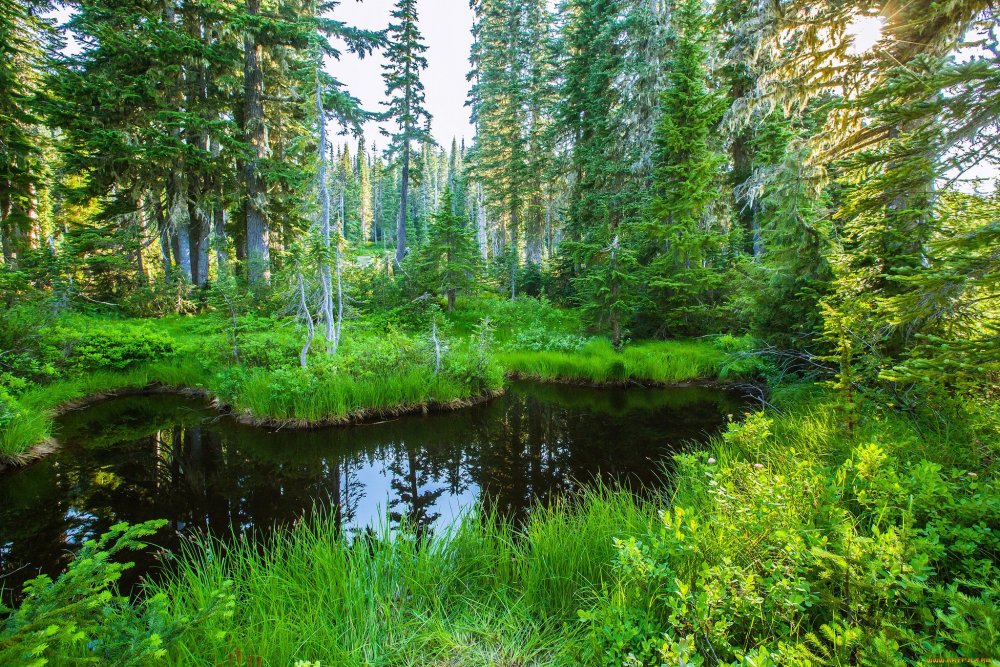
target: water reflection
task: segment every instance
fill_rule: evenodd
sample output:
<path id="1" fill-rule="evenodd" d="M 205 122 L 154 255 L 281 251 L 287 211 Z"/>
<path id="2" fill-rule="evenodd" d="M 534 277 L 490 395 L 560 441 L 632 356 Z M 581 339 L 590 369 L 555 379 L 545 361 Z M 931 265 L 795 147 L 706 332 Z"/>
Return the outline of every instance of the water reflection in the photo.
<path id="1" fill-rule="evenodd" d="M 344 531 L 360 531 L 388 517 L 395 525 L 404 520 L 428 532 L 441 527 L 480 498 L 489 509 L 521 521 L 536 498 L 545 501 L 600 476 L 641 488 L 655 483 L 661 464 L 684 442 L 701 440 L 722 426 L 728 414 L 741 408 L 738 398 L 725 392 L 700 388 L 661 390 L 601 390 L 517 384 L 501 400 L 460 412 L 406 418 L 359 427 L 310 431 L 271 431 L 243 426 L 217 415 L 198 401 L 174 396 L 117 399 L 71 414 L 62 420 L 59 436 L 65 446 L 59 453 L 27 469 L 0 478 L 0 584 L 8 601 L 25 580 L 41 571 L 54 574 L 64 567 L 74 547 L 118 522 L 166 518 L 170 524 L 154 541 L 168 550 L 174 550 L 184 535 L 200 529 L 224 536 L 233 531 L 267 530 L 297 519 L 317 505 L 329 503 Z M 135 577 L 154 564 L 155 555 L 140 555 Z"/>

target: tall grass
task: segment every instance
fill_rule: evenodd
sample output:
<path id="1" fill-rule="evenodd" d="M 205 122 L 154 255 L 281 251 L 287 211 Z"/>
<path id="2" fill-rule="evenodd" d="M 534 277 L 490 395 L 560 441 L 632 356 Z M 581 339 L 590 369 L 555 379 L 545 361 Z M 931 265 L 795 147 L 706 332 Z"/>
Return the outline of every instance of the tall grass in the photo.
<path id="1" fill-rule="evenodd" d="M 470 388 L 448 376 L 435 374 L 431 368 L 417 367 L 380 377 L 358 379 L 346 374 L 329 377 L 310 384 L 303 375 L 304 386 L 300 390 L 283 391 L 276 385 L 274 375 L 266 370 L 258 370 L 250 373 L 238 391 L 233 406 L 237 411 L 248 413 L 256 418 L 278 420 L 298 420 L 312 422 L 346 420 L 356 415 L 385 413 L 433 404 L 445 404 L 472 399 Z"/>
<path id="2" fill-rule="evenodd" d="M 32 388 L 18 397 L 19 411 L 10 424 L 0 431 L 0 463 L 20 461 L 24 457 L 30 455 L 32 448 L 43 444 L 53 435 L 54 427 L 53 419 L 59 408 L 80 400 L 100 395 L 157 386 L 181 389 L 205 387 L 211 375 L 197 363 L 173 359 L 168 361 L 158 362 L 123 371 L 98 371 Z"/>
<path id="3" fill-rule="evenodd" d="M 497 517 L 471 513 L 445 534 L 421 541 L 408 532 L 391 532 L 384 528 L 350 542 L 339 536 L 332 515 L 321 515 L 269 538 L 263 546 L 239 538 L 228 544 L 204 539 L 191 545 L 161 583 L 149 591 L 166 593 L 176 615 L 192 613 L 212 597 L 212 593 L 231 580 L 237 603 L 234 617 L 191 629 L 183 641 L 177 664 L 220 665 L 231 652 L 262 657 L 264 665 L 291 665 L 297 660 L 321 661 L 323 665 L 548 665 L 576 630 L 576 610 L 607 580 L 614 555 L 614 539 L 646 530 L 654 520 L 651 510 L 626 492 L 597 489 L 579 500 L 537 509 L 522 532 Z"/>
<path id="4" fill-rule="evenodd" d="M 542 380 L 566 380 L 599 384 L 627 382 L 631 381 L 664 384 L 676 383 L 698 379 L 718 379 L 728 355 L 709 341 L 649 341 L 628 346 L 619 352 L 605 339 L 594 339 L 577 352 L 536 351 L 516 351 L 503 353 L 499 356 L 508 371 L 521 377 Z"/>

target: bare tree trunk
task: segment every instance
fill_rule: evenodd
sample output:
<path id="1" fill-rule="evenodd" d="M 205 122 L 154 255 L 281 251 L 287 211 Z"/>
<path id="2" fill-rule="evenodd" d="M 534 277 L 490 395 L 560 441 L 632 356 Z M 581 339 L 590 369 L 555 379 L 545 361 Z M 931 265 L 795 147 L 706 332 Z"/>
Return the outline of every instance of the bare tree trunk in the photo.
<path id="1" fill-rule="evenodd" d="M 266 217 L 266 185 L 260 171 L 260 162 L 268 156 L 268 134 L 264 116 L 264 89 L 262 67 L 262 48 L 253 29 L 248 29 L 244 39 L 245 134 L 252 148 L 252 155 L 245 167 L 247 258 L 249 282 L 253 284 L 270 283 L 270 250 L 269 232 Z M 260 10 L 260 0 L 246 0 L 247 15 L 257 18 Z"/>
<path id="2" fill-rule="evenodd" d="M 518 207 L 515 203 L 511 209 L 510 238 L 511 272 L 511 298 L 513 301 L 516 297 L 516 276 L 519 265 L 518 249 L 519 241 L 518 237 L 519 215 Z"/>
<path id="3" fill-rule="evenodd" d="M 169 225 L 173 232 L 176 240 L 176 260 L 184 279 L 189 282 L 192 280 L 190 226 L 190 219 L 183 174 L 178 171 L 171 176 L 170 185 L 170 210 Z"/>
<path id="4" fill-rule="evenodd" d="M 332 285 L 329 261 L 331 245 L 330 197 L 327 179 L 327 150 L 326 115 L 322 100 L 322 94 L 318 68 L 316 74 L 316 103 L 318 118 L 318 136 L 319 170 L 318 177 L 321 205 L 320 232 L 324 251 L 320 263 L 321 284 L 322 288 L 321 312 L 325 323 L 327 346 L 327 353 L 331 355 L 336 353 L 339 342 L 339 312 L 337 322 L 334 322 L 332 303 Z M 340 246 L 339 242 L 340 232 L 338 228 L 338 241 L 336 250 L 338 301 L 340 301 Z"/>
<path id="5" fill-rule="evenodd" d="M 441 362 L 441 351 L 440 342 L 437 335 L 436 318 L 432 323 L 432 341 L 435 352 L 435 368 L 434 373 L 435 375 L 440 372 Z"/>
<path id="6" fill-rule="evenodd" d="M 228 262 L 227 241 L 225 233 L 225 209 L 221 203 L 216 203 L 213 210 L 213 229 L 215 248 L 217 267 L 217 271 L 221 272 L 226 266 Z"/>
<path id="7" fill-rule="evenodd" d="M 308 353 L 315 335 L 315 330 L 311 314 L 308 307 L 303 278 L 300 271 L 297 276 L 299 289 L 300 303 L 300 308 L 306 321 L 307 331 L 307 337 L 303 347 L 300 353 L 300 364 L 302 368 L 308 368 Z"/>
<path id="8" fill-rule="evenodd" d="M 489 252 L 489 241 L 487 231 L 487 218 L 485 204 L 485 198 L 482 183 L 477 183 L 476 198 L 477 224 L 477 239 L 481 256 L 484 260 L 488 258 Z"/>
<path id="9" fill-rule="evenodd" d="M 170 250 L 171 248 L 171 238 L 170 229 L 164 213 L 162 204 L 158 196 L 151 196 L 150 200 L 159 233 L 161 256 L 161 260 L 165 281 L 169 283 L 171 279 L 172 267 Z"/>
<path id="10" fill-rule="evenodd" d="M 9 197 L 0 197 L 0 244 L 2 244 L 2 251 L 4 262 L 7 266 L 15 265 L 14 249 L 12 239 L 13 231 L 9 222 L 9 218 L 12 206 Z M 9 182 L 3 185 L 9 189 Z"/>
<path id="11" fill-rule="evenodd" d="M 401 195 L 399 211 L 397 222 L 396 245 L 396 252 L 395 256 L 397 264 L 401 264 L 406 254 L 406 211 L 408 194 L 410 162 L 410 149 L 408 141 L 406 141 L 403 150 L 403 164 L 401 184 Z"/>

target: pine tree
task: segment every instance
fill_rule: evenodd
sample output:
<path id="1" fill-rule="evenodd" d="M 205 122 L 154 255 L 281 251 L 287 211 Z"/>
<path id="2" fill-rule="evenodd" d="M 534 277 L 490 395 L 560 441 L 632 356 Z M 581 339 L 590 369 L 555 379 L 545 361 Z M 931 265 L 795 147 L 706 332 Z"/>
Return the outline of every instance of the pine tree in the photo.
<path id="1" fill-rule="evenodd" d="M 716 293 L 723 282 L 721 272 L 714 266 L 725 240 L 723 230 L 711 210 L 724 158 L 714 144 L 713 134 L 722 112 L 722 98 L 709 87 L 706 14 L 701 0 L 684 0 L 674 17 L 676 40 L 671 57 L 667 86 L 661 98 L 661 116 L 656 130 L 655 187 L 650 208 L 649 245 L 646 252 L 650 260 L 647 283 L 668 330 L 691 333 L 711 323 L 717 303 Z"/>
<path id="2" fill-rule="evenodd" d="M 478 0 L 472 4 L 476 14 L 472 55 L 473 71 L 469 102 L 477 129 L 476 145 L 469 173 L 483 185 L 484 201 L 497 227 L 491 232 L 503 244 L 511 295 L 516 294 L 516 278 L 526 234 L 536 249 L 541 226 L 538 222 L 542 214 L 541 179 L 548 176 L 545 162 L 551 159 L 548 130 L 552 113 L 552 89 L 555 79 L 550 35 L 552 19 L 544 1 L 516 2 L 512 0 Z"/>
<path id="3" fill-rule="evenodd" d="M 21 2 L 14 0 L 0 0 L 0 241 L 3 263 L 12 264 L 33 246 L 38 247 L 41 234 L 38 217 L 39 202 L 45 185 L 44 180 L 43 153 L 45 149 L 38 104 L 43 74 L 43 60 L 53 41 L 51 26 L 38 15 L 50 7 L 48 2 Z"/>
<path id="4" fill-rule="evenodd" d="M 471 290 L 475 286 L 480 264 L 479 254 L 473 237 L 463 217 L 453 212 L 453 193 L 447 186 L 443 191 L 439 207 L 432 219 L 427 242 L 419 251 L 416 262 L 420 283 L 427 288 L 446 294 L 449 312 L 454 311 L 457 292 Z"/>
<path id="5" fill-rule="evenodd" d="M 411 170 L 411 155 L 413 142 L 431 142 L 429 131 L 430 115 L 424 106 L 425 93 L 420 74 L 428 65 L 424 54 L 427 49 L 419 32 L 416 0 L 398 0 L 392 13 L 393 22 L 389 26 L 389 41 L 383 73 L 386 85 L 386 94 L 391 98 L 384 118 L 395 120 L 398 130 L 390 135 L 391 139 L 387 152 L 401 164 L 400 187 L 400 200 L 396 230 L 396 262 L 401 263 L 407 252 L 407 224 Z"/>

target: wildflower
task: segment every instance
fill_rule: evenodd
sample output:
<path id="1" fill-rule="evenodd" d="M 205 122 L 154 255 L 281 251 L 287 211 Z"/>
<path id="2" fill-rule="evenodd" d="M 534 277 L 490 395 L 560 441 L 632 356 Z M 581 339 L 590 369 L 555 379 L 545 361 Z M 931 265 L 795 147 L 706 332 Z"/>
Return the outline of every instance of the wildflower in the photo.
<path id="1" fill-rule="evenodd" d="M 967 475 L 968 477 L 972 477 L 973 478 L 978 477 L 977 473 L 973 472 L 968 472 Z"/>
<path id="2" fill-rule="evenodd" d="M 759 470 L 764 468 L 764 465 L 760 463 L 756 463 L 752 466 L 756 469 Z"/>
<path id="3" fill-rule="evenodd" d="M 716 459 L 711 457 L 708 459 L 708 463 L 710 464 L 714 464 L 716 463 Z"/>

